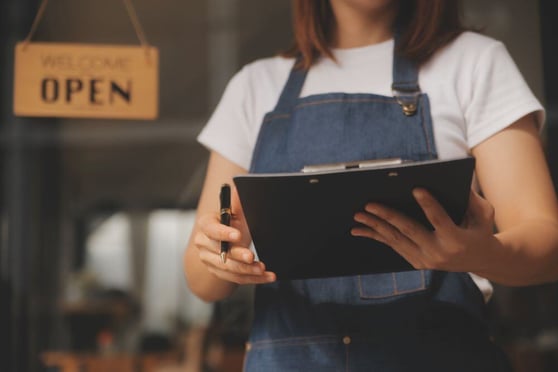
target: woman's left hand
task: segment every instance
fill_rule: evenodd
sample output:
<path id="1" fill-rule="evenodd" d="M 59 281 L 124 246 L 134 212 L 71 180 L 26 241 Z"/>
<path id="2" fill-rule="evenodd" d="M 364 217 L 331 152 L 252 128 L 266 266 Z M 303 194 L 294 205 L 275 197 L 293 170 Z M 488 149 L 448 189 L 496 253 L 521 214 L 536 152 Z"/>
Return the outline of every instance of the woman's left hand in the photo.
<path id="1" fill-rule="evenodd" d="M 418 222 L 388 207 L 374 203 L 367 204 L 364 211 L 355 214 L 354 219 L 361 224 L 351 230 L 352 235 L 374 239 L 386 244 L 396 251 L 416 269 L 432 269 L 459 272 L 479 272 L 483 271 L 486 261 L 483 254 L 492 244 L 499 244 L 493 234 L 494 222 L 494 209 L 490 203 L 475 192 L 471 190 L 468 208 L 461 225 L 456 225 L 439 203 L 430 193 L 423 189 L 414 189 L 413 195 L 433 227 L 434 231 L 428 229 Z"/>

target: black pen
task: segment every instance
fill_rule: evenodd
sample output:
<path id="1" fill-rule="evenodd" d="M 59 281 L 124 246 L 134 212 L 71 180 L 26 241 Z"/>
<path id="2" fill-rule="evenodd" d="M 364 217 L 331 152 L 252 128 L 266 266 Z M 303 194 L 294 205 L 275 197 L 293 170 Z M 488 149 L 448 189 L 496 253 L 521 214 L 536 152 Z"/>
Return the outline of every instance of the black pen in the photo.
<path id="1" fill-rule="evenodd" d="M 220 195 L 220 223 L 230 227 L 231 211 L 231 195 L 230 197 L 231 190 L 229 184 L 226 183 L 221 186 Z M 229 241 L 221 241 L 220 252 L 221 261 L 226 264 L 227 255 L 229 248 Z"/>

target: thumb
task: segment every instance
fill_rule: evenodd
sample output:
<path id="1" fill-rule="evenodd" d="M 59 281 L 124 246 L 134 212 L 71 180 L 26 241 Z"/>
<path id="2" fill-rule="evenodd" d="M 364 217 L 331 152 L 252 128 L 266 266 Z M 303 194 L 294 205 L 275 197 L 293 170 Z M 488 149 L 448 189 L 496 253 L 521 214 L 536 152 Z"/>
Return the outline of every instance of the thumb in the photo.
<path id="1" fill-rule="evenodd" d="M 467 214 L 468 218 L 472 223 L 477 224 L 483 224 L 487 222 L 494 221 L 494 209 L 492 205 L 478 193 L 472 189 L 470 193 L 469 204 Z"/>

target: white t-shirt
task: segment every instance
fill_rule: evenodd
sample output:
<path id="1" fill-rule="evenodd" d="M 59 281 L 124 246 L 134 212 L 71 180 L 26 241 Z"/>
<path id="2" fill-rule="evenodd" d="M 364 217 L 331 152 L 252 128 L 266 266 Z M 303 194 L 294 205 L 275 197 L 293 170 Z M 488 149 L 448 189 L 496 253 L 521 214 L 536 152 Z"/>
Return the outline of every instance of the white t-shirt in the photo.
<path id="1" fill-rule="evenodd" d="M 468 154 L 472 148 L 529 113 L 536 112 L 539 126 L 545 121 L 543 108 L 530 90 L 503 44 L 491 38 L 473 32 L 464 32 L 452 42 L 436 53 L 419 71 L 419 83 L 421 90 L 429 96 L 435 141 L 439 159 L 459 158 Z M 198 138 L 199 142 L 244 168 L 248 169 L 264 115 L 275 107 L 293 64 L 293 58 L 273 57 L 249 63 L 231 79 L 218 106 Z M 334 92 L 355 93 L 369 93 L 391 96 L 393 50 L 395 42 L 389 41 L 358 48 L 332 50 L 336 61 L 322 57 L 309 71 L 301 93 L 301 97 L 317 94 Z M 488 281 L 473 275 L 474 279 L 486 298 L 490 296 L 492 288 Z"/>

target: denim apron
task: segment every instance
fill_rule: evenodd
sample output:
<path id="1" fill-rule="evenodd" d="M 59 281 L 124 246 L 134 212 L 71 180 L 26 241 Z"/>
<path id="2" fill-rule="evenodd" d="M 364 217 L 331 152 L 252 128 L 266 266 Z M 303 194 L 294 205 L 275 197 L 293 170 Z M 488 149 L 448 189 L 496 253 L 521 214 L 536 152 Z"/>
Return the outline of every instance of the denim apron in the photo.
<path id="1" fill-rule="evenodd" d="M 485 306 L 482 295 L 468 274 L 421 270 L 394 273 L 300 280 L 284 280 L 256 287 L 254 320 L 245 358 L 245 371 L 383 371 L 510 371 L 502 352 L 490 342 L 483 319 Z M 307 72 L 293 67 L 274 110 L 265 116 L 254 151 L 250 172 L 297 172 L 305 165 L 397 157 L 408 160 L 437 159 L 428 97 L 419 88 L 417 67 L 395 54 L 393 61 L 393 96 L 335 93 L 299 97 Z M 339 247 L 339 254 L 343 254 L 343 247 Z"/>

